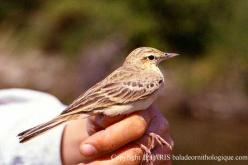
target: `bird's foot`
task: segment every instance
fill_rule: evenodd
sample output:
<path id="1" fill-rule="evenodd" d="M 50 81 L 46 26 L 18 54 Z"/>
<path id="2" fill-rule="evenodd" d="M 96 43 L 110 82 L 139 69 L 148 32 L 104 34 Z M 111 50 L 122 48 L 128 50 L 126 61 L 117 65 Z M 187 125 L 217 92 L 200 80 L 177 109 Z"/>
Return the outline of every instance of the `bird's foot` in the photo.
<path id="1" fill-rule="evenodd" d="M 155 133 L 151 133 L 153 132 L 149 133 L 149 135 L 151 138 L 151 143 L 150 148 L 152 148 L 152 150 L 155 146 L 155 141 L 161 146 L 163 147 L 165 144 L 171 151 L 172 149 L 172 145 L 170 144 L 166 141 L 159 135 Z"/>
<path id="2" fill-rule="evenodd" d="M 139 144 L 140 148 L 144 151 L 144 153 L 141 164 L 149 165 L 153 165 L 152 154 L 151 153 L 151 149 L 142 144 Z"/>
<path id="3" fill-rule="evenodd" d="M 151 132 L 152 133 L 147 134 L 150 138 L 151 140 L 149 145 L 148 146 L 150 147 L 148 147 L 143 144 L 139 144 L 140 148 L 144 151 L 144 155 L 142 160 L 142 164 L 149 165 L 153 165 L 155 160 L 154 160 L 152 155 L 151 150 L 155 148 L 156 143 L 157 143 L 162 147 L 166 145 L 170 150 L 172 150 L 172 146 L 174 146 L 170 144 L 166 141 L 159 135 L 155 133 Z"/>

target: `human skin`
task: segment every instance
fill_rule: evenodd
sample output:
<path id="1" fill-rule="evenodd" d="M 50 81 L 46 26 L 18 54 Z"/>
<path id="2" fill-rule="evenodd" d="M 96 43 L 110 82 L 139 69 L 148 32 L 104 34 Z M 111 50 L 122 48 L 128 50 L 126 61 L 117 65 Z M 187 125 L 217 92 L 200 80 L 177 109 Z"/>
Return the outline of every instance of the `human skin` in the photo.
<path id="1" fill-rule="evenodd" d="M 141 163 L 141 159 L 127 159 L 130 158 L 142 158 L 144 153 L 138 144 L 143 144 L 148 147 L 150 146 L 150 139 L 148 135 L 151 132 L 158 134 L 173 146 L 173 142 L 169 132 L 169 128 L 167 120 L 163 116 L 156 107 L 151 107 L 147 110 L 137 112 L 127 116 L 110 117 L 102 116 L 98 116 L 85 119 L 81 119 L 70 122 L 65 127 L 61 144 L 61 154 L 63 165 L 72 164 L 109 165 L 113 165 L 117 164 L 120 165 L 124 164 L 137 165 Z M 166 145 L 162 147 L 158 144 L 151 150 L 153 154 L 171 155 L 171 150 Z M 153 164 L 160 164 L 167 165 L 171 164 L 171 160 L 156 160 Z"/>

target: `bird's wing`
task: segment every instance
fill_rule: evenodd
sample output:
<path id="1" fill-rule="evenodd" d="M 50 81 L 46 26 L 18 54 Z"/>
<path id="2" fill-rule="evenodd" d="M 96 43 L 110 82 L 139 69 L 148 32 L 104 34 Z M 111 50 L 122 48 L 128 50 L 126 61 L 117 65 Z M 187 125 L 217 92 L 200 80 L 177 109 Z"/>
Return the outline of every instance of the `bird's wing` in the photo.
<path id="1" fill-rule="evenodd" d="M 87 91 L 81 96 L 77 99 L 66 109 L 61 114 L 65 114 L 87 113 L 91 111 L 96 109 L 100 109 L 114 105 L 126 104 L 137 101 L 137 100 L 144 99 L 159 89 L 163 78 L 158 78 L 151 79 L 151 75 L 143 75 L 137 76 L 137 74 L 130 74 L 130 72 L 123 71 L 117 73 L 119 78 L 113 78 L 118 81 L 114 81 L 112 78 L 116 76 L 116 74 L 112 74 L 104 80 L 91 88 Z"/>

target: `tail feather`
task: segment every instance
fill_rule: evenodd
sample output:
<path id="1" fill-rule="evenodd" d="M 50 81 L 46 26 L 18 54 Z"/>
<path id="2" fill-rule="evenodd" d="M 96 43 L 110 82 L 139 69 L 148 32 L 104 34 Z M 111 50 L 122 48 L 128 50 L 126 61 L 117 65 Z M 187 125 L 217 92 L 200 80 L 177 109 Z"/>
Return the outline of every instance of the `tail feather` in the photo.
<path id="1" fill-rule="evenodd" d="M 41 124 L 35 127 L 29 129 L 18 134 L 20 144 L 21 143 L 23 143 L 43 133 L 48 130 L 57 126 L 69 120 L 70 118 L 70 116 L 60 116 L 56 118 L 43 124 Z"/>

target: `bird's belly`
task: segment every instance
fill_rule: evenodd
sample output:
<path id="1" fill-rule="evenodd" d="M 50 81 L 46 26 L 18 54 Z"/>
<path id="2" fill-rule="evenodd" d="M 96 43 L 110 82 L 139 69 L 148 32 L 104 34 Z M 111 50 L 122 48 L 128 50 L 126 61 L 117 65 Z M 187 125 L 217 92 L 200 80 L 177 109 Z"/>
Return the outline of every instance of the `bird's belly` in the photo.
<path id="1" fill-rule="evenodd" d="M 100 110 L 95 111 L 98 113 L 100 113 L 98 112 L 105 114 L 103 115 L 112 116 L 127 114 L 131 113 L 136 111 L 143 110 L 147 109 L 154 101 L 157 97 L 158 96 L 158 92 L 153 93 L 151 96 L 146 99 L 140 100 L 132 103 L 120 105 L 114 105 L 110 107 Z"/>

